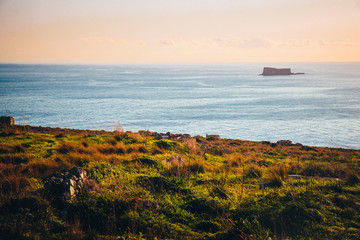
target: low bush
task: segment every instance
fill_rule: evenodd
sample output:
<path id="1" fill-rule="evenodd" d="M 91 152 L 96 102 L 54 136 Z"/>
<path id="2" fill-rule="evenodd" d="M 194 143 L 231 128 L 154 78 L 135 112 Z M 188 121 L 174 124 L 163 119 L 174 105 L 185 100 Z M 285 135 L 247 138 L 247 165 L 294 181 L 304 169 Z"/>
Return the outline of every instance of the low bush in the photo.
<path id="1" fill-rule="evenodd" d="M 182 207 L 186 210 L 196 214 L 204 214 L 210 216 L 223 216 L 228 208 L 214 199 L 204 198 L 196 198 L 194 199 L 189 201 Z"/>
<path id="2" fill-rule="evenodd" d="M 254 164 L 250 165 L 250 166 L 246 168 L 244 175 L 249 178 L 261 178 L 263 176 L 262 169 L 257 165 Z"/>
<path id="3" fill-rule="evenodd" d="M 59 153 L 64 154 L 68 154 L 69 152 L 73 152 L 75 151 L 75 147 L 74 143 L 70 142 L 66 142 L 62 144 L 57 148 L 57 149 Z"/>
<path id="4" fill-rule="evenodd" d="M 270 167 L 268 171 L 268 175 L 266 181 L 266 185 L 272 187 L 280 187 L 283 185 L 283 181 L 288 178 L 288 174 L 286 165 L 278 165 L 276 166 Z"/>
<path id="5" fill-rule="evenodd" d="M 33 158 L 34 157 L 28 154 L 20 153 L 11 153 L 9 154 L 4 154 L 0 155 L 0 161 L 1 163 L 10 164 L 25 164 L 30 162 Z"/>
<path id="6" fill-rule="evenodd" d="M 177 145 L 175 143 L 169 140 L 163 139 L 161 140 L 159 140 L 155 142 L 156 146 L 161 149 L 164 150 L 170 150 L 175 149 L 173 148 Z"/>

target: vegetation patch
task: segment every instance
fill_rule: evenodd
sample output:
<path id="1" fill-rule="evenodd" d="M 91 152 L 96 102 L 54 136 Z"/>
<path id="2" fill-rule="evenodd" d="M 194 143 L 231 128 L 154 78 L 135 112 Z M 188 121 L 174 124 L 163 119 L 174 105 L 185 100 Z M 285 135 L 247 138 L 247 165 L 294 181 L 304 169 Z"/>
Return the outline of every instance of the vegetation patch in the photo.
<path id="1" fill-rule="evenodd" d="M 191 239 L 358 239 L 360 235 L 360 151 L 303 146 L 284 146 L 267 142 L 256 142 L 208 137 L 180 138 L 176 141 L 168 139 L 155 139 L 149 133 L 113 132 L 34 127 L 14 126 L 0 129 L 0 239 Z M 91 180 L 86 190 L 60 202 L 46 187 L 49 181 L 66 181 L 63 187 L 76 183 L 75 189 L 82 185 L 80 177 L 69 174 L 75 166 L 87 169 Z M 70 176 L 65 179 L 59 176 Z"/>

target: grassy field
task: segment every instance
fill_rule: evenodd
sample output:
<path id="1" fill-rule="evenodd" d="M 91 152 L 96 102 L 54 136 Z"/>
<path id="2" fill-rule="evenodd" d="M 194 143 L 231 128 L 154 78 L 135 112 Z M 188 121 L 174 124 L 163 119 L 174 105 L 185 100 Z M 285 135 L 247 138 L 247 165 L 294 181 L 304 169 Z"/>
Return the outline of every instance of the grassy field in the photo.
<path id="1" fill-rule="evenodd" d="M 353 150 L 300 146 L 284 146 L 274 143 L 200 137 L 186 138 L 178 141 L 154 138 L 148 132 L 134 133 L 77 130 L 23 126 L 4 127 L 0 127 L 0 239 L 360 239 L 360 150 Z M 81 194 L 64 203 L 58 204 L 45 187 L 51 176 L 68 170 L 76 165 L 87 170 L 94 181 Z M 180 161 L 168 161 L 173 156 L 181 156 Z"/>

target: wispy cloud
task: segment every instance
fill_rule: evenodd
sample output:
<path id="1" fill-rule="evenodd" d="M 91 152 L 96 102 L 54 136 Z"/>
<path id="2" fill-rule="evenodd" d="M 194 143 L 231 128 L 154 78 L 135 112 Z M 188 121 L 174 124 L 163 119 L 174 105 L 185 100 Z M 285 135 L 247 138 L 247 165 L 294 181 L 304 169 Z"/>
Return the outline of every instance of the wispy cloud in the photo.
<path id="1" fill-rule="evenodd" d="M 192 39 L 188 40 L 182 39 L 163 39 L 156 42 L 161 45 L 176 47 L 183 46 L 212 47 L 220 47 L 235 48 L 250 49 L 259 48 L 278 47 L 282 48 L 283 47 L 294 48 L 314 46 L 354 46 L 359 45 L 359 42 L 348 40 L 341 39 L 321 40 L 297 39 L 273 40 L 261 37 L 255 37 L 246 39 L 226 38 L 219 38 L 197 39 Z"/>
<path id="2" fill-rule="evenodd" d="M 175 46 L 175 43 L 176 41 L 172 39 L 166 39 L 158 41 L 161 45 L 170 46 Z"/>
<path id="3" fill-rule="evenodd" d="M 82 41 L 88 43 L 97 43 L 101 44 L 103 43 L 117 45 L 123 43 L 123 39 L 122 41 L 114 40 L 113 38 L 105 37 L 84 37 L 79 39 Z"/>

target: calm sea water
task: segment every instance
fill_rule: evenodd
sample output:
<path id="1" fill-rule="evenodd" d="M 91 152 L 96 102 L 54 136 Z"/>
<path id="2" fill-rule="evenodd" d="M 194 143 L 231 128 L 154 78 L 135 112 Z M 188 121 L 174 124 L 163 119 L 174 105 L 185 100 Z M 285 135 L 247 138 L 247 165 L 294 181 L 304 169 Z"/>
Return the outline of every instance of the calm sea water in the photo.
<path id="1" fill-rule="evenodd" d="M 263 140 L 274 141 L 286 139 L 308 145 L 350 148 L 360 149 L 360 63 L 301 63 L 265 64 L 252 64 L 152 64 L 60 65 L 0 64 L 0 114 L 14 116 L 16 123 L 38 126 L 64 127 L 68 128 L 113 130 L 118 122 L 128 131 L 147 130 L 160 132 L 187 133 L 194 135 L 218 134 L 225 138 L 230 138 L 259 141 Z M 293 72 L 305 72 L 305 75 L 263 77 L 258 75 L 264 66 L 281 67 L 291 67 Z"/>

